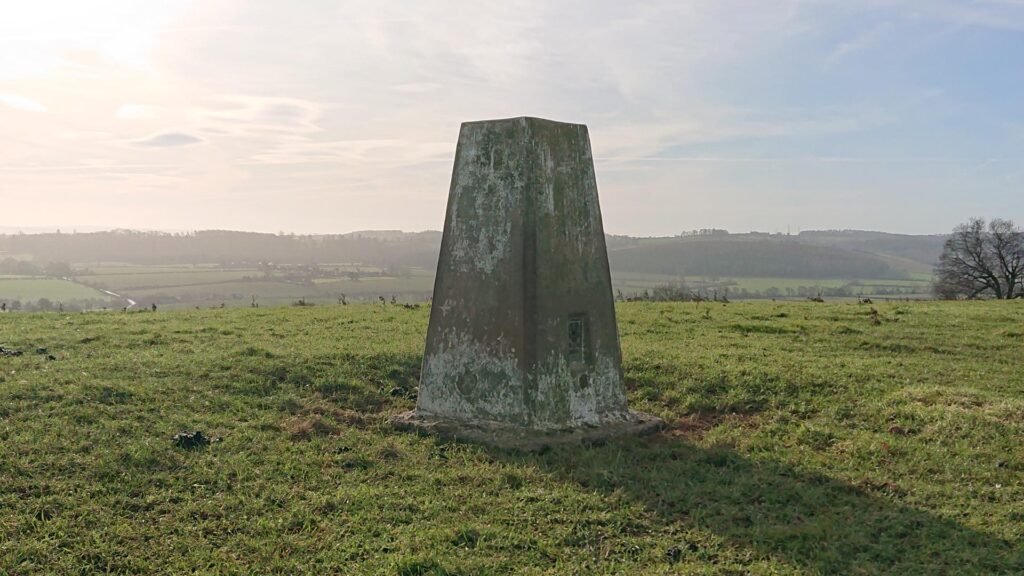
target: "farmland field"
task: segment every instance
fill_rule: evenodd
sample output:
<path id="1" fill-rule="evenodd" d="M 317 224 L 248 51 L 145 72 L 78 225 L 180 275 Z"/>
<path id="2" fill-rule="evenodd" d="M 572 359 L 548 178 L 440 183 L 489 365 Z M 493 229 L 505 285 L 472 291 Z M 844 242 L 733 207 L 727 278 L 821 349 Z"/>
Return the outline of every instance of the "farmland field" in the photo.
<path id="1" fill-rule="evenodd" d="M 34 277 L 34 282 L 7 286 L 19 288 L 17 298 L 25 302 L 34 302 L 41 298 L 67 302 L 71 290 L 78 298 L 97 297 L 97 290 L 107 290 L 122 296 L 120 300 L 99 295 L 117 308 L 129 303 L 128 298 L 144 306 L 156 304 L 165 309 L 204 307 L 245 307 L 255 302 L 261 306 L 289 305 L 300 301 L 317 304 L 336 303 L 342 296 L 351 302 L 376 302 L 381 297 L 402 302 L 423 302 L 429 299 L 433 288 L 434 270 L 420 267 L 385 267 L 340 263 L 298 265 L 234 265 L 212 264 L 140 265 L 108 262 L 74 264 L 67 276 L 74 284 L 59 278 Z M 930 274 L 907 274 L 905 278 L 858 279 L 838 278 L 740 277 L 679 276 L 616 271 L 612 270 L 613 289 L 624 299 L 642 298 L 660 288 L 684 286 L 687 293 L 698 293 L 706 298 L 725 297 L 731 300 L 768 299 L 801 300 L 820 295 L 831 300 L 854 300 L 863 296 L 881 300 L 930 299 L 932 282 Z M 0 282 L 14 280 L 14 276 L 0 277 Z"/>
<path id="2" fill-rule="evenodd" d="M 369 305 L 75 314 L 44 313 L 0 315 L 0 344 L 27 351 L 22 357 L 0 357 L 0 574 L 144 573 L 587 574 L 1024 574 L 1024 338 L 1024 302 L 933 302 L 879 303 L 744 302 L 738 303 L 623 303 L 617 309 L 631 405 L 665 418 L 671 425 L 656 435 L 526 455 L 395 432 L 386 419 L 413 406 L 429 308 Z M 170 438 L 180 430 L 200 430 L 221 440 L 197 451 L 176 448 Z M 55 361 L 32 352 L 45 346 Z"/>
<path id="3" fill-rule="evenodd" d="M 284 305 L 303 299 L 312 303 L 334 303 L 343 293 L 348 299 L 376 301 L 381 295 L 388 299 L 393 295 L 403 295 L 402 301 L 422 301 L 428 297 L 433 286 L 433 276 L 407 278 L 373 277 L 357 281 L 336 279 L 326 279 L 308 284 L 259 279 L 243 281 L 131 289 L 126 289 L 122 292 L 142 302 L 153 300 L 166 304 L 184 306 L 195 304 L 217 304 L 222 302 L 235 306 L 245 306 L 250 304 L 253 295 L 261 305 Z"/>
<path id="4" fill-rule="evenodd" d="M 780 291 L 784 298 L 787 289 L 820 289 L 850 287 L 852 294 L 866 296 L 878 296 L 882 289 L 900 288 L 906 292 L 903 296 L 918 298 L 931 298 L 931 276 L 921 277 L 917 276 L 904 279 L 849 279 L 758 277 L 714 278 L 698 276 L 686 276 L 681 279 L 688 286 L 695 289 L 704 286 L 725 286 L 733 296 L 741 290 L 764 292 L 773 288 Z M 661 286 L 680 283 L 680 278 L 666 275 L 627 273 L 613 273 L 613 282 L 617 290 L 628 296 Z"/>
<path id="5" fill-rule="evenodd" d="M 109 299 L 108 296 L 92 288 L 66 280 L 51 278 L 43 278 L 0 276 L 0 300 L 9 302 L 14 300 L 29 301 L 35 301 L 41 298 L 45 298 L 55 302 L 68 301 L 78 299 Z"/>
<path id="6" fill-rule="evenodd" d="M 165 308 L 191 308 L 195 306 L 250 306 L 254 297 L 260 306 L 288 305 L 301 300 L 311 303 L 335 303 L 343 296 L 352 301 L 376 301 L 382 296 L 389 299 L 393 296 L 405 302 L 418 302 L 428 298 L 433 288 L 433 273 L 420 269 L 404 269 L 401 276 L 389 276 L 380 267 L 346 264 L 323 264 L 297 270 L 261 269 L 243 266 L 193 265 L 139 266 L 129 264 L 100 263 L 78 266 L 74 280 L 84 285 L 112 291 L 143 304 L 156 303 Z"/>
<path id="7" fill-rule="evenodd" d="M 258 277 L 259 273 L 253 269 L 227 270 L 180 270 L 164 272 L 142 272 L 138 273 L 124 272 L 116 274 L 99 274 L 78 277 L 79 281 L 92 285 L 116 291 L 121 291 L 161 287 L 190 286 L 242 280 L 246 277 Z"/>

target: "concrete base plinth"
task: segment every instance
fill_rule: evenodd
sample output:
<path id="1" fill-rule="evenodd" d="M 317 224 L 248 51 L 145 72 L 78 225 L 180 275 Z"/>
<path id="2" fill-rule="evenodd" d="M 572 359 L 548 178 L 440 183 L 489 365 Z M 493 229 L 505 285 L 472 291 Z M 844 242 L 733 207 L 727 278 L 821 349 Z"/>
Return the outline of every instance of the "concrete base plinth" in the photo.
<path id="1" fill-rule="evenodd" d="M 453 420 L 433 415 L 419 413 L 413 410 L 391 418 L 392 425 L 399 430 L 417 432 L 422 434 L 521 451 L 537 451 L 547 447 L 571 445 L 600 444 L 617 437 L 642 435 L 661 430 L 665 424 L 663 420 L 648 414 L 630 411 L 627 419 L 603 423 L 602 425 L 552 430 L 538 430 L 499 422 L 482 420 L 466 421 Z"/>

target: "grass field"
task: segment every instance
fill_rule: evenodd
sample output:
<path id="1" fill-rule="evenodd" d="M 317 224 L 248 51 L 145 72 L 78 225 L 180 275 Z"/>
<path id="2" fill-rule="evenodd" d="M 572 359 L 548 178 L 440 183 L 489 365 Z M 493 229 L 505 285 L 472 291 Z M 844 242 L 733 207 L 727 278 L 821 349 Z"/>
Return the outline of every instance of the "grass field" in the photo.
<path id="1" fill-rule="evenodd" d="M 334 273 L 311 273 L 306 277 L 287 267 L 266 272 L 252 266 L 224 266 L 217 264 L 138 265 L 112 262 L 76 263 L 72 283 L 59 279 L 29 278 L 31 282 L 11 283 L 18 278 L 0 275 L 0 299 L 31 301 L 46 298 L 55 302 L 83 298 L 107 298 L 92 288 L 109 290 L 145 305 L 156 302 L 162 310 L 201 307 L 248 307 L 254 295 L 261 306 L 289 305 L 300 299 L 319 304 L 334 303 L 343 294 L 351 301 L 375 302 L 381 295 L 389 300 L 393 296 L 404 302 L 422 302 L 430 296 L 434 279 L 432 270 L 412 268 L 398 274 L 387 275 L 378 267 L 340 263 L 319 264 L 321 270 Z M 772 288 L 779 290 L 778 298 L 805 299 L 807 295 L 798 292 L 801 288 L 813 295 L 814 290 L 841 288 L 850 285 L 850 279 L 758 277 L 716 278 L 688 276 L 684 278 L 691 289 L 701 288 L 710 295 L 712 286 L 721 295 L 734 299 L 741 298 L 739 290 L 759 292 L 764 298 Z M 860 279 L 858 285 L 850 287 L 850 300 L 858 296 L 926 299 L 931 297 L 931 274 L 920 274 L 907 279 Z M 679 278 L 669 275 L 626 273 L 615 272 L 612 276 L 614 289 L 628 298 L 662 286 L 678 284 Z M 359 272 L 364 275 L 357 279 L 349 278 L 345 272 Z M 902 289 L 906 293 L 892 294 L 894 288 Z"/>
<path id="2" fill-rule="evenodd" d="M 740 290 L 763 292 L 774 287 L 783 292 L 787 289 L 812 288 L 841 288 L 857 282 L 850 290 L 856 294 L 866 296 L 878 296 L 879 289 L 903 288 L 914 291 L 905 296 L 919 298 L 931 298 L 932 279 L 930 275 L 925 277 L 917 276 L 905 279 L 862 279 L 854 281 L 846 279 L 759 277 L 713 278 L 697 276 L 687 276 L 683 280 L 691 288 L 707 285 L 725 284 L 733 295 Z M 615 288 L 627 296 L 666 285 L 676 285 L 680 280 L 676 277 L 665 275 L 625 273 L 617 273 L 612 275 Z"/>
<path id="3" fill-rule="evenodd" d="M 0 277 L 0 300 L 9 302 L 14 300 L 29 301 L 36 301 L 43 297 L 56 303 L 79 299 L 109 299 L 107 295 L 87 286 L 64 280 L 51 278 L 13 277 Z"/>
<path id="4" fill-rule="evenodd" d="M 86 283 L 119 292 L 146 288 L 192 286 L 242 280 L 246 277 L 259 277 L 259 272 L 254 269 L 220 270 L 200 270 L 185 271 L 124 273 L 112 274 L 98 274 L 80 277 L 79 280 Z"/>
<path id="5" fill-rule="evenodd" d="M 404 301 L 420 302 L 429 297 L 433 286 L 433 273 L 413 268 L 405 276 L 376 276 L 382 272 L 380 268 L 342 264 L 322 264 L 323 269 L 338 271 L 354 271 L 369 274 L 358 279 L 331 276 L 302 279 L 284 276 L 285 272 L 275 271 L 268 276 L 256 268 L 239 267 L 229 268 L 212 265 L 137 266 L 128 264 L 98 263 L 86 267 L 90 273 L 75 277 L 83 284 L 113 291 L 141 303 L 154 302 L 167 309 L 218 306 L 222 304 L 232 307 L 249 306 L 254 295 L 261 306 L 277 306 L 290 304 L 302 299 L 314 303 L 335 303 L 342 294 L 352 301 L 375 301 L 381 296 L 390 299 L 393 295 Z"/>
<path id="6" fill-rule="evenodd" d="M 382 277 L 371 277 L 356 281 L 344 279 L 327 279 L 309 285 L 279 281 L 258 280 L 124 290 L 124 294 L 142 302 L 155 300 L 173 307 L 191 307 L 195 305 L 216 305 L 222 302 L 229 306 L 248 306 L 255 295 L 260 306 L 287 305 L 301 299 L 314 303 L 335 303 L 342 293 L 350 300 L 376 301 L 381 295 L 388 299 L 393 295 L 401 295 L 403 301 L 421 301 L 428 297 L 433 287 L 433 276 L 404 278 Z M 170 303 L 171 298 L 177 302 Z"/>
<path id="7" fill-rule="evenodd" d="M 886 303 L 872 307 L 854 304 L 758 302 L 723 305 L 627 303 L 618 307 L 625 368 L 633 407 L 658 414 L 671 423 L 664 433 L 592 447 L 561 448 L 538 454 L 521 454 L 394 432 L 386 418 L 413 406 L 428 310 L 391 306 L 328 306 L 144 313 L 10 314 L 0 316 L 0 344 L 28 351 L 21 357 L 0 357 L 0 574 L 182 573 L 379 574 L 1024 574 L 1024 302 Z M 198 429 L 223 440 L 192 452 L 172 446 L 171 437 L 183 429 Z M 32 352 L 44 346 L 57 360 Z"/>

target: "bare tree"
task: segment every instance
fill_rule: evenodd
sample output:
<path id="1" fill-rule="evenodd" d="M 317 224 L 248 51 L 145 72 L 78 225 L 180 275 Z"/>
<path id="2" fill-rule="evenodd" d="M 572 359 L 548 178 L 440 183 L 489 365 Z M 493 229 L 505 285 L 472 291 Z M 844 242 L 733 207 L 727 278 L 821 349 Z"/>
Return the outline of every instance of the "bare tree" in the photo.
<path id="1" fill-rule="evenodd" d="M 935 294 L 944 299 L 993 297 L 999 299 L 1010 299 L 1024 296 L 1024 232 L 1010 220 L 996 219 L 988 223 L 979 218 L 974 218 L 956 227 L 945 245 L 936 270 Z"/>
<path id="2" fill-rule="evenodd" d="M 997 219 L 989 222 L 989 231 L 1001 278 L 1007 285 L 1005 299 L 1024 297 L 1024 231 L 1017 227 L 1009 220 Z"/>

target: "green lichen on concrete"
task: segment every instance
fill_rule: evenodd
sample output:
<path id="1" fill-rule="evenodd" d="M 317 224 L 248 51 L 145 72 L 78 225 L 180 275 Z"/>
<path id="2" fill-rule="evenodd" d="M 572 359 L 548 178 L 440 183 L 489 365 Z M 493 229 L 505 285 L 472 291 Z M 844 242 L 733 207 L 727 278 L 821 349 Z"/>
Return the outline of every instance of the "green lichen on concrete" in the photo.
<path id="1" fill-rule="evenodd" d="M 509 255 L 513 222 L 511 217 L 523 188 L 522 176 L 524 159 L 514 145 L 517 134 L 505 125 L 494 130 L 481 130 L 467 131 L 461 136 L 456 161 L 456 172 L 462 176 L 453 184 L 450 194 L 449 219 L 448 225 L 451 229 L 451 264 L 461 271 L 493 274 L 498 263 Z"/>

